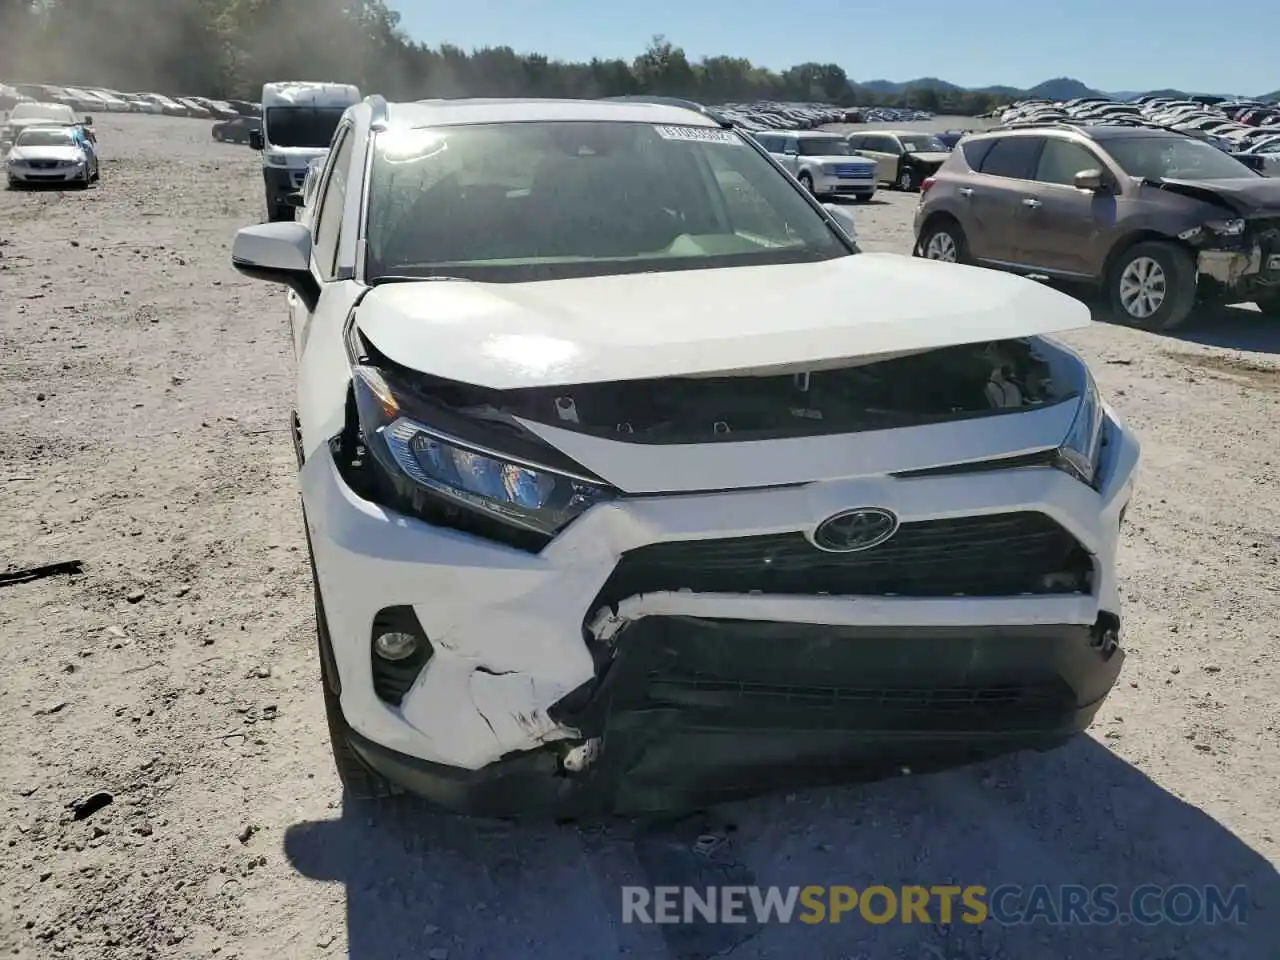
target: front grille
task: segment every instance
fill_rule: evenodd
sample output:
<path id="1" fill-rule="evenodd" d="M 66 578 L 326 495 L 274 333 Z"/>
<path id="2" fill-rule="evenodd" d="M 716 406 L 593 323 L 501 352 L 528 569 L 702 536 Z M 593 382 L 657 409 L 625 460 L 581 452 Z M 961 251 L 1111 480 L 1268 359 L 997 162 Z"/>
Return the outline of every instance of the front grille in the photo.
<path id="1" fill-rule="evenodd" d="M 716 677 L 658 674 L 650 679 L 647 699 L 653 707 L 742 711 L 743 717 L 767 717 L 770 728 L 803 724 L 810 728 L 847 728 L 874 730 L 892 720 L 895 725 L 911 728 L 944 728 L 958 722 L 969 728 L 985 728 L 1058 719 L 1071 705 L 1061 686 L 1048 682 L 963 687 L 891 686 L 806 686 L 777 683 L 745 683 Z"/>
<path id="2" fill-rule="evenodd" d="M 836 165 L 834 168 L 835 175 L 841 178 L 850 179 L 870 179 L 873 173 L 873 168 L 869 167 L 850 165 Z"/>
<path id="3" fill-rule="evenodd" d="M 55 160 L 30 160 L 29 165 L 34 169 L 55 169 L 59 166 L 59 162 Z"/>
<path id="4" fill-rule="evenodd" d="M 903 523 L 892 538 L 871 550 L 842 554 L 820 551 L 800 532 L 736 538 L 662 542 L 625 552 L 600 594 L 594 609 L 643 592 L 690 590 L 709 593 L 813 595 L 948 597 L 958 595 L 987 597 L 1088 592 L 1092 558 L 1071 534 L 1046 515 L 1035 511 Z"/>

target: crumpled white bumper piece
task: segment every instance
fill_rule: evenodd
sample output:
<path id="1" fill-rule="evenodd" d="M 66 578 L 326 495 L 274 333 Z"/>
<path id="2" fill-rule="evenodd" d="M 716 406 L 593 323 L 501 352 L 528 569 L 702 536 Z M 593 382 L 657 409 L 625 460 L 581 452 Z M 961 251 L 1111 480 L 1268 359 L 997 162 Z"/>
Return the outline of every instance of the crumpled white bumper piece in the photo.
<path id="1" fill-rule="evenodd" d="M 437 763 L 476 770 L 511 752 L 576 735 L 548 718 L 547 708 L 595 675 L 583 630 L 594 600 L 623 552 L 653 542 L 711 537 L 734 537 L 809 529 L 836 510 L 870 503 L 894 510 L 902 522 L 1019 511 L 1042 511 L 1067 529 L 1096 557 L 1097 576 L 1094 596 L 1031 596 L 993 599 L 727 595 L 664 591 L 622 601 L 620 617 L 672 614 L 810 623 L 919 626 L 964 625 L 1094 624 L 1100 611 L 1119 612 L 1114 566 L 1121 512 L 1130 498 L 1139 444 L 1127 433 L 1116 431 L 1103 456 L 1104 488 L 1098 492 L 1052 467 L 905 479 L 878 476 L 833 480 L 783 488 L 631 498 L 599 506 L 580 517 L 538 556 L 403 517 L 359 498 L 344 484 L 326 448 L 321 447 L 300 472 L 304 502 L 341 685 L 343 714 L 356 732 L 392 750 Z M 370 625 L 380 608 L 411 604 L 434 647 L 434 655 L 398 709 L 378 699 L 371 684 Z"/>

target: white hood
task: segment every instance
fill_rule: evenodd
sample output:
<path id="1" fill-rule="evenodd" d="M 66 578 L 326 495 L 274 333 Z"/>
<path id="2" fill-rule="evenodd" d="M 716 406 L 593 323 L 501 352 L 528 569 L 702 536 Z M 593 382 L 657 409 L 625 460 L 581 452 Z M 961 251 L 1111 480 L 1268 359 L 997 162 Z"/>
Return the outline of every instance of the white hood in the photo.
<path id="1" fill-rule="evenodd" d="M 72 146 L 34 146 L 32 147 L 14 147 L 7 156 L 9 160 L 25 162 L 33 160 L 52 160 L 70 162 L 79 162 L 85 158 L 84 153 L 80 148 Z"/>
<path id="2" fill-rule="evenodd" d="M 816 263 L 642 274 L 515 284 L 494 284 L 444 280 L 385 284 L 370 290 L 358 309 L 358 327 L 381 352 L 399 364 L 440 377 L 487 388 L 502 389 L 665 377 L 814 369 L 953 345 L 1052 333 L 1086 326 L 1092 321 L 1085 305 L 1034 281 L 995 271 L 882 253 L 867 253 Z"/>
<path id="3" fill-rule="evenodd" d="M 860 165 L 874 168 L 876 161 L 859 155 L 825 155 L 823 156 L 807 156 L 802 159 L 826 165 Z"/>

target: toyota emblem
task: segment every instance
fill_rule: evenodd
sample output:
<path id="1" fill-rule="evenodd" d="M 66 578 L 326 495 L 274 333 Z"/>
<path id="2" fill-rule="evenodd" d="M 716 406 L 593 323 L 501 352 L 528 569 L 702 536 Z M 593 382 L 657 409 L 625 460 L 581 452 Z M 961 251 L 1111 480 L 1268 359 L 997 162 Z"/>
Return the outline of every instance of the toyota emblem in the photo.
<path id="1" fill-rule="evenodd" d="M 820 550 L 838 553 L 849 553 L 867 550 L 886 542 L 897 532 L 899 521 L 895 513 L 883 508 L 869 507 L 846 510 L 826 518 L 814 530 L 812 541 Z"/>

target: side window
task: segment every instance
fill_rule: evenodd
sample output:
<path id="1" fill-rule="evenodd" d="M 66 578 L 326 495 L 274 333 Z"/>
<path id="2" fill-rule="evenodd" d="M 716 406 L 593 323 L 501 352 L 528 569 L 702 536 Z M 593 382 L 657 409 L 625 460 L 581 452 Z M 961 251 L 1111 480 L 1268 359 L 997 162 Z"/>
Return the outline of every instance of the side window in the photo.
<path id="1" fill-rule="evenodd" d="M 759 135 L 758 140 L 761 145 L 767 152 L 774 153 L 780 152 L 779 138 L 772 135 Z"/>
<path id="2" fill-rule="evenodd" d="M 339 142 L 331 156 L 328 175 L 319 198 L 319 207 L 313 237 L 313 245 L 315 260 L 323 276 L 328 278 L 334 271 L 347 188 L 348 177 L 354 138 L 349 127 L 344 127 L 338 133 Z"/>
<path id="3" fill-rule="evenodd" d="M 850 148 L 856 150 L 864 147 L 867 138 L 863 135 L 850 136 L 848 140 Z"/>
<path id="4" fill-rule="evenodd" d="M 997 139 L 983 139 L 979 140 L 972 140 L 959 144 L 965 159 L 971 170 L 977 171 L 981 168 L 986 156 L 998 141 Z"/>
<path id="5" fill-rule="evenodd" d="M 1106 170 L 1105 166 L 1091 151 L 1076 143 L 1063 139 L 1047 138 L 1036 168 L 1035 179 L 1041 182 L 1062 185 L 1073 185 L 1075 174 L 1087 169 Z"/>
<path id="6" fill-rule="evenodd" d="M 1008 136 L 998 140 L 984 158 L 980 172 L 986 175 L 1026 180 L 1031 179 L 1035 163 L 1044 140 L 1040 137 L 1028 136 Z"/>
<path id="7" fill-rule="evenodd" d="M 884 152 L 894 155 L 901 155 L 903 152 L 902 146 L 895 137 L 886 136 L 881 139 L 884 141 Z"/>

